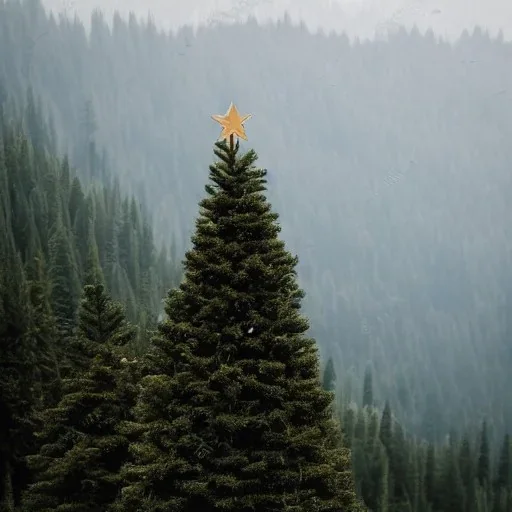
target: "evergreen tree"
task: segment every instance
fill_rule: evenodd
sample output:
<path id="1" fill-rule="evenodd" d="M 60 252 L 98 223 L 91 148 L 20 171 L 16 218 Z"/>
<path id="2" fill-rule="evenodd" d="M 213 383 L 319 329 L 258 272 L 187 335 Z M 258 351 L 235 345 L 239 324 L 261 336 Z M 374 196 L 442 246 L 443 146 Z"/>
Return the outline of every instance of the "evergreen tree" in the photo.
<path id="1" fill-rule="evenodd" d="M 501 450 L 498 464 L 497 475 L 495 485 L 496 490 L 503 488 L 509 490 L 512 486 L 512 478 L 511 471 L 512 473 L 511 456 L 511 444 L 510 435 L 506 434 L 504 438 L 503 443 Z"/>
<path id="2" fill-rule="evenodd" d="M 391 409 L 388 401 L 386 401 L 384 409 L 381 417 L 379 437 L 386 450 L 391 451 L 393 439 L 392 435 L 393 429 L 393 421 L 391 413 Z"/>
<path id="3" fill-rule="evenodd" d="M 394 468 L 395 468 L 394 459 L 393 420 L 389 403 L 386 401 L 384 409 L 381 418 L 379 434 L 379 438 L 384 448 L 387 461 L 387 471 L 388 491 L 386 495 L 387 497 L 388 503 L 394 503 L 395 498 L 394 491 L 395 487 Z"/>
<path id="4" fill-rule="evenodd" d="M 489 482 L 490 470 L 490 449 L 488 437 L 487 426 L 487 422 L 483 421 L 480 437 L 480 444 L 478 462 L 477 470 L 477 474 L 478 480 L 481 486 L 486 487 Z"/>
<path id="5" fill-rule="evenodd" d="M 99 259 L 99 253 L 94 233 L 94 225 L 92 221 L 90 223 L 88 235 L 88 253 L 85 268 L 85 284 L 93 285 L 100 284 L 104 285 L 105 282 Z"/>
<path id="6" fill-rule="evenodd" d="M 462 481 L 465 491 L 465 496 L 464 500 L 465 506 L 464 511 L 471 512 L 474 510 L 476 497 L 475 480 L 475 463 L 469 439 L 465 436 L 462 441 L 459 454 L 459 461 L 458 468 L 459 466 Z"/>
<path id="7" fill-rule="evenodd" d="M 88 357 L 83 373 L 64 380 L 62 399 L 56 407 L 45 410 L 43 430 L 37 434 L 43 443 L 39 453 L 28 458 L 36 475 L 36 480 L 25 494 L 23 510 L 43 512 L 89 512 L 93 510 L 107 510 L 117 496 L 119 489 L 119 469 L 126 459 L 128 447 L 128 440 L 117 432 L 118 423 L 126 417 L 118 390 L 118 374 L 121 368 L 121 355 L 117 348 L 124 345 L 132 339 L 135 332 L 126 324 L 121 307 L 109 299 L 101 285 L 87 285 L 85 289 L 79 313 L 79 336 L 84 356 Z"/>
<path id="8" fill-rule="evenodd" d="M 184 280 L 179 288 L 170 292 L 166 304 L 167 316 L 153 345 L 162 364 L 174 369 L 166 375 L 148 375 L 141 380 L 141 394 L 135 411 L 139 422 L 147 426 L 139 442 L 131 446 L 137 464 L 125 468 L 127 483 L 121 502 L 125 510 L 206 512 L 216 510 L 247 512 L 254 510 L 352 511 L 359 510 L 350 468 L 350 454 L 340 446 L 339 432 L 331 416 L 332 395 L 321 389 L 317 351 L 314 340 L 304 336 L 309 324 L 300 314 L 300 302 L 303 295 L 296 282 L 296 258 L 292 257 L 278 238 L 277 217 L 264 197 L 266 171 L 253 167 L 257 157 L 253 150 L 239 157 L 239 144 L 231 149 L 226 142 L 217 142 L 215 152 L 220 161 L 210 167 L 212 184 L 205 186 L 209 197 L 202 201 L 192 248 L 186 255 Z"/>
<path id="9" fill-rule="evenodd" d="M 111 203 L 112 191 L 106 187 L 96 186 L 84 193 L 78 179 L 71 180 L 72 170 L 66 161 L 62 162 L 46 151 L 44 133 L 39 133 L 43 126 L 39 103 L 34 100 L 28 109 L 11 101 L 0 110 L 0 510 L 10 512 L 19 505 L 20 497 L 30 479 L 26 466 L 25 455 L 37 453 L 39 446 L 32 433 L 42 427 L 40 413 L 42 408 L 55 407 L 61 399 L 61 381 L 87 359 L 73 335 L 74 318 L 80 295 L 81 282 L 86 278 L 93 283 L 102 282 L 103 268 L 99 268 L 98 252 L 106 252 L 108 241 L 102 234 L 101 218 L 96 213 L 101 210 L 102 202 Z M 148 245 L 144 251 L 137 242 L 132 250 L 138 251 L 145 261 L 135 273 L 145 272 L 150 276 L 146 289 L 135 297 L 134 318 L 155 304 L 159 291 L 155 281 L 167 281 L 167 277 L 159 274 L 152 256 L 154 248 Z M 124 409 L 133 398 L 134 386 L 132 371 L 138 366 L 133 364 L 122 367 Z M 137 221 L 146 224 L 144 234 L 135 222 L 132 232 L 134 239 L 152 243 L 152 234 L 146 219 L 138 210 Z M 37 148 L 20 129 L 21 124 L 15 119 L 18 113 L 29 114 L 25 121 L 31 135 L 38 138 Z M 108 213 L 108 220 L 119 224 L 120 219 L 111 208 Z M 142 328 L 139 339 L 145 343 L 146 330 Z M 155 326 L 149 315 L 148 330 Z M 127 299 L 127 293 L 116 298 Z"/>
<path id="10" fill-rule="evenodd" d="M 356 417 L 355 411 L 352 407 L 348 407 L 344 412 L 343 417 L 341 422 L 344 440 L 346 445 L 350 448 L 352 444 L 355 432 L 355 425 Z"/>
<path id="11" fill-rule="evenodd" d="M 396 423 L 393 431 L 392 442 L 392 446 L 388 456 L 390 460 L 390 469 L 393 474 L 394 486 L 394 498 L 399 502 L 403 503 L 407 501 L 407 497 L 411 494 L 411 489 L 407 489 L 407 477 L 410 470 L 407 466 L 406 451 L 405 452 L 406 442 L 403 428 L 400 423 Z"/>
<path id="12" fill-rule="evenodd" d="M 384 449 L 381 453 L 382 467 L 382 473 L 380 482 L 379 497 L 379 503 L 378 508 L 379 512 L 389 512 L 389 493 L 390 483 L 389 466 L 389 462 Z"/>
<path id="13" fill-rule="evenodd" d="M 443 461 L 442 482 L 442 488 L 440 489 L 441 499 L 443 505 L 442 510 L 457 512 L 465 512 L 464 503 L 464 489 L 462 480 L 454 451 L 454 447 L 450 447 L 447 451 L 445 460 Z"/>
<path id="14" fill-rule="evenodd" d="M 373 406 L 373 391 L 372 374 L 371 367 L 367 365 L 365 372 L 364 378 L 363 393 L 363 406 Z"/>
<path id="15" fill-rule="evenodd" d="M 26 95 L 25 118 L 25 124 L 27 132 L 35 149 L 40 151 L 44 150 L 44 145 L 46 137 L 45 128 L 43 123 L 44 121 L 41 114 L 40 104 L 34 96 L 33 89 L 29 85 Z"/>
<path id="16" fill-rule="evenodd" d="M 425 471 L 425 493 L 428 503 L 433 503 L 436 490 L 435 488 L 436 484 L 436 455 L 434 447 L 430 444 L 427 449 L 427 457 Z"/>
<path id="17" fill-rule="evenodd" d="M 322 382 L 324 390 L 331 392 L 335 391 L 336 385 L 336 375 L 333 362 L 332 357 L 329 357 L 323 375 L 323 380 Z"/>
<path id="18" fill-rule="evenodd" d="M 59 214 L 57 220 L 52 236 L 49 241 L 50 257 L 50 274 L 52 281 L 52 307 L 58 320 L 63 335 L 68 336 L 70 335 L 75 324 L 75 315 L 79 297 L 79 281 L 77 273 L 77 268 L 73 256 L 69 234 L 66 228 L 59 210 Z"/>
<path id="19" fill-rule="evenodd" d="M 25 485 L 27 477 L 24 457 L 32 447 L 33 411 L 38 401 L 31 384 L 35 382 L 36 372 L 36 352 L 34 344 L 29 334 L 29 320 L 30 316 L 28 291 L 20 258 L 14 248 L 14 241 L 5 227 L 4 212 L 0 211 L 0 511 L 12 512 L 19 503 L 19 490 Z"/>
<path id="20" fill-rule="evenodd" d="M 34 342 L 37 356 L 37 373 L 36 380 L 40 383 L 39 396 L 41 406 L 54 405 L 59 396 L 60 384 L 60 374 L 55 345 L 55 341 L 57 337 L 57 326 L 51 306 L 51 283 L 47 274 L 43 253 L 39 252 L 27 269 L 27 282 L 30 305 L 30 336 Z"/>

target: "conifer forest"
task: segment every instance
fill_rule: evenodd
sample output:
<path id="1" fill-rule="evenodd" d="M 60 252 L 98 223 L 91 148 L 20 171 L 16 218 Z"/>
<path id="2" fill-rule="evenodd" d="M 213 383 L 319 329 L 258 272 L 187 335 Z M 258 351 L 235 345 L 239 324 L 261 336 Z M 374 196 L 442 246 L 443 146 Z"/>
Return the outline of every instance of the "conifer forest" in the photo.
<path id="1" fill-rule="evenodd" d="M 334 33 L 313 32 L 287 18 L 264 24 L 253 18 L 241 22 L 162 30 L 151 20 L 94 11 L 90 20 L 52 13 L 38 0 L 0 0 L 0 512 L 512 512 L 512 105 L 512 42 L 478 27 L 450 42 L 430 32 L 401 28 L 385 39 L 361 40 Z M 246 136 L 221 137 L 218 121 L 233 101 L 243 121 Z"/>

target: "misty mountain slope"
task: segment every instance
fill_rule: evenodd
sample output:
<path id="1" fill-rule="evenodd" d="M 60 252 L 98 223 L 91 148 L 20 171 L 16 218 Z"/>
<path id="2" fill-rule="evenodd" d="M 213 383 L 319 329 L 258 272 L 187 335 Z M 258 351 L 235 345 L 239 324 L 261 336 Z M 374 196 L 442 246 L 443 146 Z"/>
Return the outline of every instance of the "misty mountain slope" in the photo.
<path id="1" fill-rule="evenodd" d="M 241 112 L 255 115 L 246 125 L 249 141 L 242 146 L 255 148 L 269 172 L 269 196 L 280 216 L 287 245 L 300 256 L 300 277 L 307 294 L 305 308 L 324 355 L 334 355 L 343 381 L 361 375 L 368 361 L 373 366 L 378 399 L 392 398 L 392 404 L 409 428 L 422 435 L 443 436 L 451 425 L 472 424 L 487 415 L 498 432 L 512 422 L 508 376 L 512 367 L 511 207 L 512 113 L 512 44 L 490 39 L 479 30 L 452 45 L 436 41 L 432 34 L 398 32 L 387 42 L 349 44 L 347 37 L 314 35 L 287 23 L 260 26 L 252 19 L 247 24 L 198 30 L 184 29 L 176 37 L 157 33 L 155 27 L 114 19 L 112 32 L 100 16 L 93 17 L 90 43 L 80 22 L 48 20 L 40 10 L 15 15 L 13 10 L 1 23 L 0 72 L 9 90 L 19 90 L 30 81 L 52 109 L 57 130 L 81 167 L 95 166 L 78 149 L 92 143 L 110 148 L 109 157 L 129 191 L 143 191 L 163 240 L 176 239 L 185 249 L 211 161 L 211 148 L 220 131 L 209 115 L 224 112 L 232 100 Z M 89 99 L 94 110 L 94 122 L 83 112 Z M 30 49 L 30 40 L 45 32 Z"/>
<path id="2" fill-rule="evenodd" d="M 179 0 L 101 0 L 43 0 L 43 4 L 55 13 L 65 13 L 73 18 L 76 12 L 88 27 L 90 16 L 94 9 L 101 8 L 109 20 L 117 9 L 125 17 L 132 11 L 137 17 L 146 20 L 150 15 L 159 28 L 176 29 L 184 25 L 217 22 L 243 22 L 250 16 L 254 16 L 261 22 L 282 17 L 288 11 L 294 21 L 303 20 L 311 31 L 318 30 L 344 32 L 353 37 L 373 39 L 375 35 L 381 37 L 403 26 L 410 28 L 417 25 L 422 32 L 433 26 L 435 32 L 453 40 L 458 38 L 464 29 L 471 30 L 479 24 L 488 28 L 494 36 L 501 30 L 509 41 L 512 36 L 512 4 L 503 0 L 452 0 L 445 2 L 438 0 L 317 0 L 313 2 L 306 0 L 196 0 L 190 3 Z"/>

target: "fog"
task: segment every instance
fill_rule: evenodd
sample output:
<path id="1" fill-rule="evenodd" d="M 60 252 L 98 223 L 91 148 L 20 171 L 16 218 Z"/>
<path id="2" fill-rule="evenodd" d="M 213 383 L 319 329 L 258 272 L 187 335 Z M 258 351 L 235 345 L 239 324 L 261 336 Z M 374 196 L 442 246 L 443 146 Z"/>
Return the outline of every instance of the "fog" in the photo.
<path id="1" fill-rule="evenodd" d="M 464 30 L 472 31 L 476 25 L 484 26 L 492 34 L 497 34 L 501 29 L 506 39 L 512 38 L 512 3 L 507 0 L 319 0 L 313 2 L 306 0 L 197 0 L 190 2 L 179 0 L 83 0 L 43 0 L 44 4 L 56 12 L 77 13 L 87 24 L 93 9 L 100 7 L 109 20 L 115 10 L 126 16 L 131 11 L 144 20 L 150 15 L 159 27 L 175 29 L 181 25 L 215 20 L 226 22 L 241 21 L 251 14 L 261 21 L 281 17 L 286 10 L 294 21 L 302 21 L 313 30 L 322 29 L 326 31 L 344 31 L 352 37 L 371 38 L 393 32 L 401 25 L 411 28 L 414 24 L 422 31 L 432 28 L 435 33 L 452 40 L 458 38 Z"/>

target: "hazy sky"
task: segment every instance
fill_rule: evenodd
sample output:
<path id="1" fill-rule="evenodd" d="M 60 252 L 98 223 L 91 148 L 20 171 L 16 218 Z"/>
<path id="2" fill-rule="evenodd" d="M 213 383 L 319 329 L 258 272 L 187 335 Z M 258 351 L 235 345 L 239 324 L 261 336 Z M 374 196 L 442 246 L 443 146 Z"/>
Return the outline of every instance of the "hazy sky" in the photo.
<path id="1" fill-rule="evenodd" d="M 478 24 L 486 28 L 495 35 L 501 28 L 506 40 L 512 40 L 512 0 L 244 0 L 43 0 L 43 3 L 55 11 L 78 12 L 79 16 L 87 23 L 92 9 L 100 6 L 110 20 L 112 12 L 116 9 L 123 14 L 133 11 L 137 16 L 146 18 L 149 11 L 158 26 L 169 28 L 174 28 L 180 25 L 208 19 L 225 20 L 239 20 L 250 14 L 254 14 L 258 19 L 280 17 L 286 9 L 290 12 L 292 19 L 302 18 L 313 30 L 320 26 L 326 29 L 343 30 L 352 36 L 371 37 L 376 33 L 386 32 L 399 24 L 410 26 L 416 24 L 422 31 L 431 26 L 436 33 L 452 39 L 458 37 L 464 28 L 471 30 Z"/>

